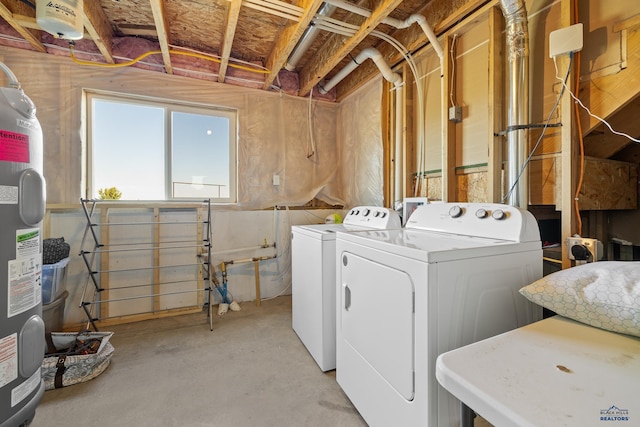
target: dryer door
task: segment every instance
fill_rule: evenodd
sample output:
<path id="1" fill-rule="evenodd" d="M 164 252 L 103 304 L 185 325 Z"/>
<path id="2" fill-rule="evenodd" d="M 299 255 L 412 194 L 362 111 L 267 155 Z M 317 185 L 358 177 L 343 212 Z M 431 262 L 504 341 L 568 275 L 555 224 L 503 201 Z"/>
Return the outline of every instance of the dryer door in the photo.
<path id="1" fill-rule="evenodd" d="M 414 288 L 410 276 L 405 272 L 345 251 L 342 255 L 341 312 L 341 329 L 344 343 L 349 346 L 406 400 L 412 400 L 414 395 Z"/>

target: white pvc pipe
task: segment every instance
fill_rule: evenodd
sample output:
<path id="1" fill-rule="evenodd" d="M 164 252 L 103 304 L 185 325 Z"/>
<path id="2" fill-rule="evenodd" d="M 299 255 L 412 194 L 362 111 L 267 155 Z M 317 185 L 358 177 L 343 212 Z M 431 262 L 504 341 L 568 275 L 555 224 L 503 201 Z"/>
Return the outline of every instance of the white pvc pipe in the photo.
<path id="1" fill-rule="evenodd" d="M 355 69 L 359 65 L 367 59 L 372 59 L 385 79 L 393 84 L 397 87 L 402 81 L 402 77 L 398 74 L 393 72 L 382 56 L 382 55 L 376 48 L 366 48 L 358 54 L 358 56 L 350 62 L 331 79 L 320 87 L 320 93 L 325 94 L 334 87 Z"/>
<path id="2" fill-rule="evenodd" d="M 12 87 L 16 89 L 20 89 L 21 86 L 17 79 L 17 78 L 13 72 L 4 63 L 0 62 L 0 68 L 7 76 L 9 80 L 9 84 L 11 88 Z"/>
<path id="3" fill-rule="evenodd" d="M 394 206 L 396 201 L 401 201 L 405 198 L 403 184 L 404 182 L 403 177 L 405 168 L 404 167 L 403 144 L 403 125 L 402 120 L 403 114 L 402 101 L 403 103 L 402 86 L 396 84 L 395 88 L 396 94 L 395 117 L 395 149 L 394 170 L 395 174 L 394 193 L 391 207 Z"/>
<path id="4" fill-rule="evenodd" d="M 325 0 L 325 3 L 331 4 L 340 8 L 365 17 L 371 17 L 372 12 L 368 10 L 343 0 Z M 388 25 L 392 26 L 396 28 L 401 28 L 397 25 L 402 25 L 402 21 L 391 17 L 385 17 L 381 22 Z"/>

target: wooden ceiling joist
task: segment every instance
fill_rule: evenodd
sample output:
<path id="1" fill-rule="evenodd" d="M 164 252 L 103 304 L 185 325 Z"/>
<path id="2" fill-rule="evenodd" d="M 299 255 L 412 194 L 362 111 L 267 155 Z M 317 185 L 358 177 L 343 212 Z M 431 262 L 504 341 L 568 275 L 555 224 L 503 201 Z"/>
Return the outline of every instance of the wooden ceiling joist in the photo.
<path id="1" fill-rule="evenodd" d="M 164 0 L 150 0 L 150 3 L 154 19 L 158 39 L 162 53 L 165 70 L 167 74 L 173 74 L 173 69 L 172 67 L 169 49 L 170 39 L 167 29 L 168 29 L 168 24 L 164 4 Z"/>
<path id="2" fill-rule="evenodd" d="M 45 53 L 47 52 L 45 46 L 40 41 L 39 37 L 33 34 L 31 30 L 23 26 L 15 19 L 13 10 L 18 14 L 22 11 L 25 16 L 35 16 L 35 10 L 33 10 L 33 14 L 31 15 L 29 11 L 25 10 L 21 10 L 21 6 L 25 6 L 23 4 L 14 0 L 3 0 L 0 4 L 0 16 L 6 20 L 30 45 L 38 51 Z"/>
<path id="3" fill-rule="evenodd" d="M 401 0 L 384 0 L 363 23 L 354 36 L 345 40 L 345 36 L 335 35 L 330 37 L 311 62 L 300 72 L 300 95 L 305 95 L 323 78 L 347 55 L 375 29 L 381 22 L 386 17 L 403 1 Z"/>
<path id="4" fill-rule="evenodd" d="M 114 64 L 115 62 L 112 51 L 113 30 L 102 8 L 99 4 L 99 2 L 86 1 L 83 3 L 84 13 L 84 24 L 85 28 L 105 59 L 107 63 Z"/>
<path id="5" fill-rule="evenodd" d="M 321 0 L 302 0 L 298 5 L 305 10 L 299 21 L 290 24 L 282 31 L 275 44 L 265 64 L 266 68 L 271 72 L 266 77 L 263 87 L 265 90 L 269 88 L 284 65 L 295 46 L 302 35 L 311 22 L 320 6 L 324 2 Z"/>
<path id="6" fill-rule="evenodd" d="M 222 44 L 221 55 L 221 61 L 218 76 L 218 82 L 224 82 L 226 75 L 228 65 L 234 38 L 239 15 L 242 3 L 242 0 L 231 0 L 228 8 L 226 20 L 225 32 Z"/>

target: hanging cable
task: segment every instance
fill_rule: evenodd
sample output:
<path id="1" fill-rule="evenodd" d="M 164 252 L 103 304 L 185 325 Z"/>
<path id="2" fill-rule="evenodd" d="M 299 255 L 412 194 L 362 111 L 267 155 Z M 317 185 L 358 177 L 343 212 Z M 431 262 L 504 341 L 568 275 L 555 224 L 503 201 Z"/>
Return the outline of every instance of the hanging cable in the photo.
<path id="1" fill-rule="evenodd" d="M 455 79 L 454 81 L 455 75 L 455 45 L 457 37 L 457 34 L 454 34 L 452 38 L 450 51 L 451 65 L 451 80 L 450 101 L 452 107 L 457 105 L 454 98 L 454 86 Z"/>
<path id="2" fill-rule="evenodd" d="M 576 218 L 576 227 L 577 233 L 580 237 L 582 234 L 582 221 L 580 213 L 579 201 L 579 197 L 583 182 L 584 174 L 584 142 L 580 117 L 580 112 L 578 104 L 574 103 L 575 120 L 579 145 L 579 168 L 578 179 L 574 199 L 574 207 Z M 576 93 L 579 93 L 580 81 L 580 50 L 575 55 L 576 59 L 575 72 L 575 81 L 574 86 Z M 578 1 L 574 0 L 574 14 L 576 21 L 578 18 Z"/>
<path id="3" fill-rule="evenodd" d="M 309 94 L 308 109 L 308 119 L 309 137 L 309 141 L 307 147 L 307 159 L 308 159 L 315 155 L 316 150 L 314 137 L 313 133 L 312 118 L 312 103 L 313 89 L 312 87 Z"/>

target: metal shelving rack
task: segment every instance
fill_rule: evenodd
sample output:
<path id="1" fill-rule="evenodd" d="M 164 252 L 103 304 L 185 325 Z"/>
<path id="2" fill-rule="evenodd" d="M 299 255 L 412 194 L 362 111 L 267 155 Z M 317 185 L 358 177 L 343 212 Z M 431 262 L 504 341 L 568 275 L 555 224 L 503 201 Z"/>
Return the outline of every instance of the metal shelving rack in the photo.
<path id="1" fill-rule="evenodd" d="M 105 305 L 127 300 L 150 298 L 154 298 L 154 308 L 150 313 L 169 312 L 173 310 L 157 308 L 159 297 L 188 293 L 202 292 L 202 302 L 198 299 L 197 309 L 201 310 L 203 305 L 207 310 L 210 330 L 213 330 L 213 316 L 212 309 L 213 295 L 211 259 L 211 203 L 209 199 L 202 201 L 206 208 L 206 219 L 202 219 L 199 208 L 197 213 L 198 221 L 160 221 L 158 212 L 165 208 L 154 208 L 154 221 L 140 222 L 109 222 L 103 210 L 99 217 L 102 221 L 96 221 L 96 207 L 109 201 L 90 199 L 81 199 L 81 203 L 87 222 L 81 245 L 80 255 L 87 269 L 87 274 L 80 305 L 87 317 L 87 330 L 91 327 L 97 331 L 96 321 L 107 320 L 108 316 L 96 315 L 96 311 L 103 313 Z M 141 271 L 152 270 L 154 279 L 152 283 L 136 284 L 128 286 L 120 286 L 116 290 L 151 287 L 153 291 L 145 294 L 118 298 L 109 298 L 109 286 L 102 287 L 103 279 L 114 273 Z M 149 226 L 154 228 L 154 236 L 147 242 L 112 244 L 104 231 L 110 227 L 135 227 L 138 226 Z M 193 289 L 166 292 L 162 290 L 163 286 L 190 282 L 194 279 L 160 282 L 160 270 L 171 268 L 189 268 L 191 265 L 198 268 L 197 288 Z M 112 269 L 109 264 L 109 255 L 153 250 L 154 256 L 153 265 L 133 268 Z M 159 227 L 167 227 L 188 224 L 198 224 L 196 241 L 161 241 Z M 197 260 L 194 264 L 160 265 L 158 254 L 163 250 L 197 250 Z M 139 317 L 141 312 L 134 315 Z"/>

